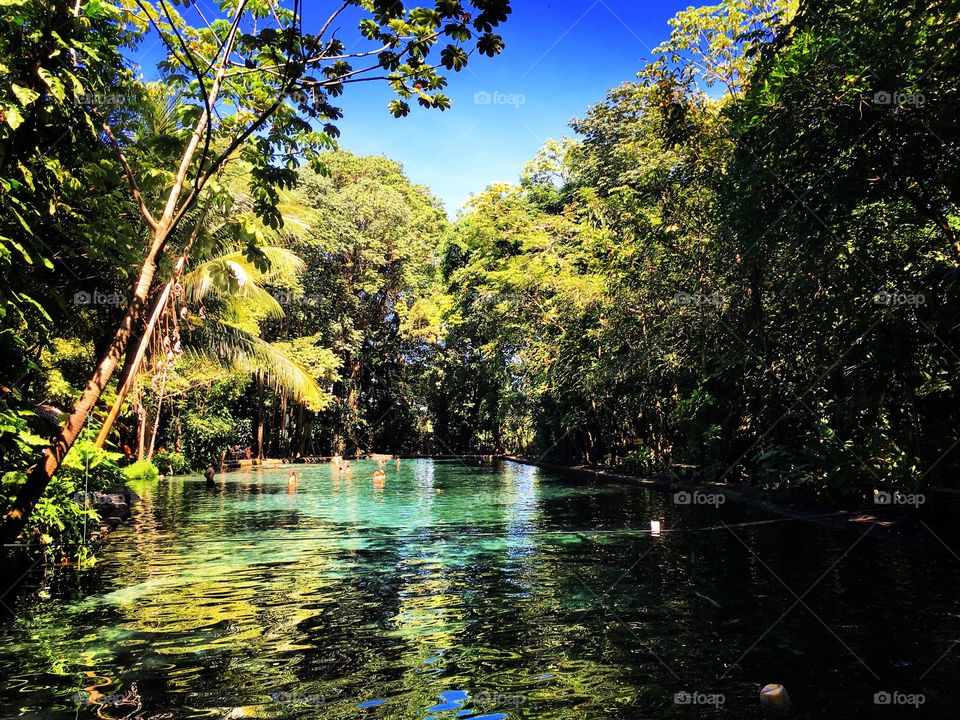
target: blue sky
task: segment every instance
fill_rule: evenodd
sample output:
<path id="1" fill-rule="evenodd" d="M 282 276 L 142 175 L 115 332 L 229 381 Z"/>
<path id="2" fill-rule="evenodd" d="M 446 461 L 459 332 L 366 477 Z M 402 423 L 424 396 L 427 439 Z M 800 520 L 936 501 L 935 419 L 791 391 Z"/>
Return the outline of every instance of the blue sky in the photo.
<path id="1" fill-rule="evenodd" d="M 547 139 L 570 135 L 569 120 L 583 115 L 590 106 L 602 100 L 607 90 L 634 79 L 657 45 L 669 36 L 668 20 L 694 1 L 660 0 L 513 0 L 513 14 L 499 31 L 507 41 L 504 53 L 493 59 L 474 54 L 468 67 L 459 73 L 450 73 L 447 93 L 453 101 L 453 108 L 445 112 L 423 110 L 415 104 L 408 118 L 395 119 L 387 112 L 387 104 L 394 97 L 386 84 L 378 82 L 350 84 L 343 96 L 334 100 L 346 113 L 339 123 L 341 148 L 360 154 L 382 154 L 401 162 L 412 181 L 429 186 L 453 218 L 466 199 L 495 182 L 515 182 L 524 166 Z M 317 31 L 339 0 L 306 0 L 304 31 Z M 357 41 L 356 12 L 342 15 L 333 26 L 350 51 L 370 49 Z M 157 42 L 145 44 L 134 57 L 148 77 L 156 77 L 155 62 L 162 56 Z M 430 0 L 412 1 L 410 5 L 431 5 Z M 199 0 L 199 6 L 209 8 L 209 0 Z"/>
<path id="2" fill-rule="evenodd" d="M 514 0 L 513 14 L 500 31 L 506 42 L 506 51 L 494 59 L 474 55 L 467 69 L 451 76 L 447 93 L 453 100 L 453 109 L 444 112 L 415 109 L 407 118 L 395 119 L 386 112 L 390 89 L 380 84 L 358 84 L 348 89 L 339 101 L 346 114 L 340 124 L 342 148 L 361 154 L 383 154 L 402 162 L 412 181 L 429 186 L 453 216 L 467 198 L 494 182 L 513 182 L 545 140 L 573 134 L 567 124 L 603 98 L 607 90 L 632 79 L 651 55 L 651 50 L 669 36 L 669 18 L 694 3 L 671 0 L 566 0 L 558 1 Z"/>

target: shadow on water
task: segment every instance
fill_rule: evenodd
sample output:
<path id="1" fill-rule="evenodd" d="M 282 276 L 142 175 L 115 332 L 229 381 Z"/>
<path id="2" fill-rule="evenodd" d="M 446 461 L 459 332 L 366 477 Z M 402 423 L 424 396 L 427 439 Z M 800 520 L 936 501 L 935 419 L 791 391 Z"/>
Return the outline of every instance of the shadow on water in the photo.
<path id="1" fill-rule="evenodd" d="M 757 696 L 766 683 L 783 683 L 790 691 L 793 718 L 955 717 L 952 680 L 960 666 L 956 602 L 960 562 L 945 546 L 876 542 L 865 526 L 844 531 L 769 516 L 733 503 L 676 505 L 672 496 L 617 483 L 565 479 L 511 462 L 495 467 L 423 460 L 388 468 L 385 482 L 373 482 L 374 463 L 358 463 L 349 478 L 326 466 L 298 467 L 299 483 L 289 484 L 286 469 L 226 474 L 207 492 L 202 477 L 179 478 L 134 488 L 143 497 L 131 523 L 112 535 L 94 571 L 31 576 L 0 631 L 0 717 L 349 718 L 607 718 L 764 717 Z M 663 523 L 659 535 L 650 534 L 651 519 Z"/>

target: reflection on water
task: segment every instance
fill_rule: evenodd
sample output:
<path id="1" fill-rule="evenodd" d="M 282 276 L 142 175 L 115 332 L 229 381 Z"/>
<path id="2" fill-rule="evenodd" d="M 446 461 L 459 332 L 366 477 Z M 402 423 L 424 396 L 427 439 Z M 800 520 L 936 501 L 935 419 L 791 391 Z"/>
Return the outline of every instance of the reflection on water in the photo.
<path id="1" fill-rule="evenodd" d="M 728 503 L 720 507 L 675 507 L 668 497 L 625 485 L 567 481 L 525 466 L 469 467 L 457 462 L 408 461 L 374 481 L 375 463 L 356 463 L 350 476 L 327 466 L 298 467 L 299 483 L 289 483 L 285 469 L 228 474 L 209 492 L 200 478 L 177 479 L 136 487 L 143 499 L 131 524 L 113 534 L 94 571 L 37 578 L 17 600 L 16 616 L 0 628 L 0 717 L 275 718 L 528 718 L 761 717 L 757 693 L 766 683 L 784 683 L 794 701 L 793 717 L 952 717 L 953 678 L 960 667 L 960 653 L 943 655 L 958 638 L 956 598 L 960 563 L 940 546 L 917 548 L 859 538 L 860 534 L 768 518 Z M 873 704 L 875 692 L 924 693 L 923 708 Z M 650 536 L 650 520 L 663 521 L 662 535 Z"/>

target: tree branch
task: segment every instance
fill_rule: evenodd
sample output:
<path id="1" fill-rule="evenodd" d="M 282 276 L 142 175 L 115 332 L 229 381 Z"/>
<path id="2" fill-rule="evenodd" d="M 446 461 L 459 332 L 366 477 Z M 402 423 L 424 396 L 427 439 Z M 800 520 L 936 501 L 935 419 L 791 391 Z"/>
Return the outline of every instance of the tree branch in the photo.
<path id="1" fill-rule="evenodd" d="M 202 168 L 208 156 L 211 142 L 213 125 L 212 121 L 213 111 L 207 92 L 203 77 L 179 30 L 176 26 L 167 7 L 165 0 L 160 0 L 160 4 L 171 26 L 198 81 L 208 120 L 206 124 L 204 146 L 199 163 L 199 168 Z M 217 61 L 215 56 L 208 66 L 208 70 Z M 227 60 L 231 53 L 227 52 Z"/>
<path id="2" fill-rule="evenodd" d="M 113 147 L 126 177 L 135 201 L 141 214 L 152 230 L 156 230 L 158 225 L 144 201 L 137 183 L 132 169 L 121 147 L 110 126 L 106 121 L 102 121 L 102 127 Z M 98 109 L 94 107 L 91 112 L 102 118 L 102 116 Z"/>

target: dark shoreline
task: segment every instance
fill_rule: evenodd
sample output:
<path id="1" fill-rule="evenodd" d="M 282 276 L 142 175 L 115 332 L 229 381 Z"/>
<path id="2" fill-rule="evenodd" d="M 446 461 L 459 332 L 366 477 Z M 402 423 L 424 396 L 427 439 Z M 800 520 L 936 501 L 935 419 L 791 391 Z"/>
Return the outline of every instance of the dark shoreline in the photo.
<path id="1" fill-rule="evenodd" d="M 946 508 L 960 503 L 960 496 L 929 502 L 920 509 L 912 510 L 895 506 L 880 506 L 863 504 L 857 507 L 839 508 L 802 500 L 782 492 L 765 490 L 752 486 L 710 482 L 696 482 L 660 475 L 646 477 L 627 474 L 593 466 L 556 464 L 517 456 L 501 455 L 498 459 L 536 467 L 573 478 L 609 480 L 635 485 L 659 492 L 670 493 L 679 491 L 721 493 L 728 499 L 781 517 L 814 523 L 834 529 L 864 531 L 869 526 L 873 526 L 870 535 L 878 539 L 922 547 L 947 545 L 939 537 L 949 535 L 956 541 L 954 545 L 960 547 L 960 537 L 954 523 L 944 526 L 942 517 L 931 517 L 930 507 Z"/>

